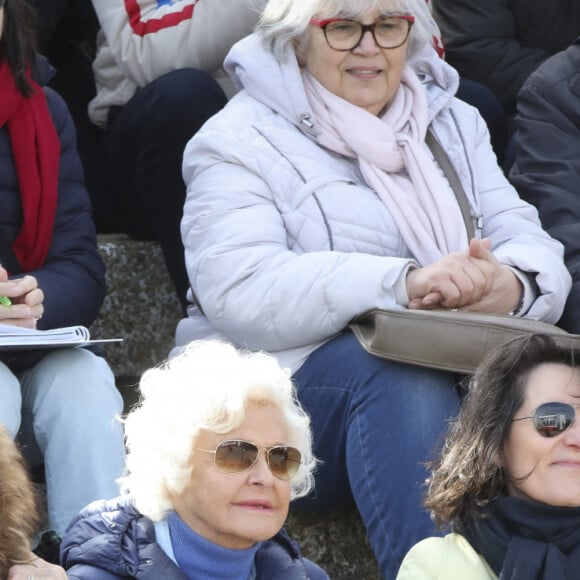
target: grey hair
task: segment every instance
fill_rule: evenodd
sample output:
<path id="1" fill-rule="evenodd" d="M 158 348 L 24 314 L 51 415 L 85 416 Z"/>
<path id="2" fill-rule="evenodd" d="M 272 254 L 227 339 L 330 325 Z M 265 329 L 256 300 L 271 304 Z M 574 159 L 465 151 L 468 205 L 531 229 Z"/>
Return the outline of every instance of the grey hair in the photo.
<path id="1" fill-rule="evenodd" d="M 256 27 L 256 31 L 278 59 L 282 59 L 291 43 L 305 44 L 306 34 L 311 18 L 315 16 L 323 18 L 341 15 L 355 19 L 367 11 L 375 9 L 383 13 L 409 14 L 414 16 L 415 22 L 410 33 L 407 59 L 411 58 L 417 54 L 426 46 L 433 43 L 433 34 L 437 29 L 428 6 L 425 0 L 269 0 Z"/>
<path id="2" fill-rule="evenodd" d="M 297 474 L 291 481 L 291 499 L 306 495 L 313 488 L 313 473 L 316 462 L 312 450 L 310 420 L 297 401 L 288 369 L 282 369 L 273 357 L 265 353 L 252 353 L 236 350 L 232 345 L 218 341 L 194 341 L 163 365 L 145 372 L 140 383 L 141 401 L 125 420 L 127 452 L 127 475 L 120 480 L 122 492 L 131 494 L 137 509 L 155 522 L 164 518 L 167 511 L 173 507 L 170 497 L 181 493 L 191 478 L 195 443 L 201 432 L 226 433 L 240 426 L 244 420 L 246 403 L 275 404 L 282 411 L 288 438 L 287 443 L 299 449 L 302 455 L 302 464 Z"/>

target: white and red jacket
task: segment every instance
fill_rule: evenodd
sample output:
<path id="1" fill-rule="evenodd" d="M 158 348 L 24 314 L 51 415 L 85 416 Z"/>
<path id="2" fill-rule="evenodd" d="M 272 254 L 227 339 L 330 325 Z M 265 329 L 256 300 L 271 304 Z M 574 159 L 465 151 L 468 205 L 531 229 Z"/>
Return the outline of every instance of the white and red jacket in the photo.
<path id="1" fill-rule="evenodd" d="M 93 65 L 97 90 L 97 95 L 89 105 L 89 115 L 95 124 L 105 127 L 109 108 L 113 106 L 122 106 L 131 98 L 139 87 L 143 87 L 162 75 L 179 68 L 196 68 L 218 76 L 225 56 L 234 43 L 252 31 L 266 0 L 94 0 L 93 4 L 101 26 L 97 41 L 97 55 Z"/>

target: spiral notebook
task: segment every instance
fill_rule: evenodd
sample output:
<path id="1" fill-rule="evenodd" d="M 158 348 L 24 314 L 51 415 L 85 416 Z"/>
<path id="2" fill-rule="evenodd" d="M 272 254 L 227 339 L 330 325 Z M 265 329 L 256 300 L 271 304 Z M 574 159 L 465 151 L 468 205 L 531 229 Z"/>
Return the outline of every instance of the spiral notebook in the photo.
<path id="1" fill-rule="evenodd" d="M 64 327 L 48 330 L 39 330 L 22 328 L 5 324 L 0 324 L 0 350 L 18 350 L 34 348 L 52 348 L 77 347 L 100 343 L 119 342 L 123 340 L 122 338 L 104 339 L 91 339 L 89 330 L 83 326 L 78 326 Z"/>

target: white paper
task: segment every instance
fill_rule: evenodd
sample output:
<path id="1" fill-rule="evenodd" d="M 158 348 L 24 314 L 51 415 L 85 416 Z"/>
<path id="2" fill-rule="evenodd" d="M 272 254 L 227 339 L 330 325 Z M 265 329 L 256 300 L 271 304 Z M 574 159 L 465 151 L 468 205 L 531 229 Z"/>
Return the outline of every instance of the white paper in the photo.
<path id="1" fill-rule="evenodd" d="M 23 328 L 11 325 L 4 324 L 0 324 L 0 350 L 8 350 L 34 348 L 59 348 L 71 346 L 83 346 L 97 343 L 122 341 L 122 338 L 110 339 L 103 339 L 91 340 L 89 330 L 83 326 L 77 326 L 65 327 L 48 330 L 40 330 Z"/>

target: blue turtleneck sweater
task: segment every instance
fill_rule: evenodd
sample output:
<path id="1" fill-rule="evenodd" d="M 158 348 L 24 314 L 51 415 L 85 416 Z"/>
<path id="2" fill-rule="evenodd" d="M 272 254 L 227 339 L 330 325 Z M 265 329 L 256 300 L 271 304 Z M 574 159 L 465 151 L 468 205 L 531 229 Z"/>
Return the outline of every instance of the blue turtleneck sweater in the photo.
<path id="1" fill-rule="evenodd" d="M 248 580 L 253 570 L 254 556 L 262 543 L 258 542 L 248 549 L 242 550 L 229 549 L 213 543 L 191 530 L 175 512 L 171 512 L 168 516 L 168 524 L 175 558 L 180 569 L 191 580 L 207 579 L 218 580 Z"/>

